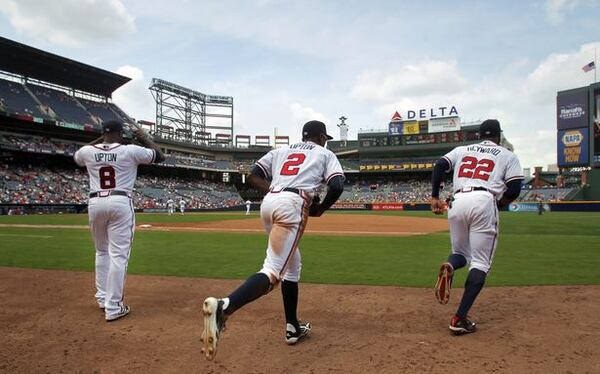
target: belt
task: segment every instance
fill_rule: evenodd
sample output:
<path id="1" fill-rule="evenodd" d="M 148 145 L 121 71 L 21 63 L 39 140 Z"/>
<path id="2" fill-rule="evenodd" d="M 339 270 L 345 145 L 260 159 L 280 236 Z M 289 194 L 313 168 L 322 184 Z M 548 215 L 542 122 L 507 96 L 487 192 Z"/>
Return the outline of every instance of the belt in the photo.
<path id="1" fill-rule="evenodd" d="M 269 193 L 279 193 L 284 191 L 287 192 L 291 192 L 299 195 L 302 196 L 302 191 L 296 188 L 284 188 L 280 190 L 276 190 L 270 189 Z"/>
<path id="2" fill-rule="evenodd" d="M 455 194 L 460 193 L 466 193 L 474 191 L 484 191 L 492 193 L 486 188 L 482 187 L 465 187 L 461 189 L 455 191 Z"/>
<path id="3" fill-rule="evenodd" d="M 114 195 L 131 197 L 131 195 L 129 192 L 117 190 L 110 190 L 108 191 L 103 191 L 93 192 L 89 194 L 90 199 L 91 198 L 102 197 L 106 197 Z"/>

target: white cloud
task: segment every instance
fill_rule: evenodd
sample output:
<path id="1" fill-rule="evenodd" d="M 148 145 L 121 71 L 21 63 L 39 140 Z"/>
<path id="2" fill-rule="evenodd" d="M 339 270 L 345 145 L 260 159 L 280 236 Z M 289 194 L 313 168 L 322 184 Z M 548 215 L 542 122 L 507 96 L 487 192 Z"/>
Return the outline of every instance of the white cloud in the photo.
<path id="1" fill-rule="evenodd" d="M 328 132 L 333 132 L 333 123 L 328 121 L 327 117 L 323 114 L 310 107 L 306 106 L 296 102 L 289 105 L 290 115 L 290 121 L 291 125 L 287 129 L 290 137 L 291 141 L 299 141 L 301 137 L 302 126 L 307 122 L 311 120 L 318 120 L 324 122 L 328 128 Z"/>
<path id="2" fill-rule="evenodd" d="M 132 80 L 116 90 L 113 94 L 113 101 L 129 115 L 138 120 L 144 120 L 155 121 L 155 111 L 154 113 L 155 104 L 154 100 L 148 88 L 149 82 L 144 78 L 144 74 L 142 70 L 133 66 L 126 65 L 118 68 L 115 72 L 124 76 L 131 78 Z"/>
<path id="3" fill-rule="evenodd" d="M 579 4 L 583 2 L 580 0 L 547 0 L 545 6 L 548 19 L 552 24 L 558 24 L 563 22 L 564 18 L 564 12 L 575 9 L 574 8 Z"/>
<path id="4" fill-rule="evenodd" d="M 106 40 L 121 36 L 135 31 L 134 17 L 130 15 L 121 0 L 57 0 L 47 1 L 25 0 L 0 0 L 0 12 L 5 13 L 14 29 L 33 38 L 47 41 L 59 45 L 71 47 L 81 47 L 94 40 Z"/>
<path id="5" fill-rule="evenodd" d="M 466 81 L 458 71 L 456 61 L 431 61 L 416 65 L 409 65 L 401 66 L 397 71 L 389 72 L 383 72 L 379 70 L 369 70 L 360 75 L 352 90 L 352 96 L 357 99 L 366 101 L 399 100 L 430 95 L 434 92 L 439 95 L 452 94 L 465 88 Z"/>
<path id="6" fill-rule="evenodd" d="M 582 45 L 578 50 L 550 54 L 524 74 L 509 67 L 514 63 L 509 63 L 507 72 L 499 72 L 494 77 L 464 79 L 458 64 L 438 63 L 438 74 L 426 74 L 426 67 L 414 68 L 402 67 L 388 72 L 379 71 L 372 80 L 366 78 L 367 74 L 361 76 L 352 90 L 351 96 L 360 101 L 371 100 L 377 104 L 372 113 L 380 125 L 375 127 L 384 128 L 395 111 L 405 112 L 410 109 L 435 108 L 441 106 L 456 105 L 463 122 L 498 117 L 509 141 L 513 143 L 517 154 L 525 167 L 534 166 L 545 166 L 556 162 L 556 93 L 562 90 L 589 85 L 593 79 L 593 73 L 584 73 L 580 67 L 593 60 L 594 49 L 600 49 L 600 42 Z M 436 86 L 436 82 L 445 79 L 448 84 L 454 84 L 454 89 L 444 89 Z M 421 72 L 415 77 L 410 77 L 409 71 Z M 449 72 L 445 78 L 441 71 Z"/>

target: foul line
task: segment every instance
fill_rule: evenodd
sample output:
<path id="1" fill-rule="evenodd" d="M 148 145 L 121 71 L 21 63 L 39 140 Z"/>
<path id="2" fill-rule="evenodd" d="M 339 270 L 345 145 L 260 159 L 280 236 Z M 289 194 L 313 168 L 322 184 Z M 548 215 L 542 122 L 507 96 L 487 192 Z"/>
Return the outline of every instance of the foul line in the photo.
<path id="1" fill-rule="evenodd" d="M 33 235 L 23 234 L 25 235 L 19 234 L 4 234 L 0 233 L 0 236 L 18 237 L 33 238 L 52 238 L 55 236 L 41 235 Z"/>

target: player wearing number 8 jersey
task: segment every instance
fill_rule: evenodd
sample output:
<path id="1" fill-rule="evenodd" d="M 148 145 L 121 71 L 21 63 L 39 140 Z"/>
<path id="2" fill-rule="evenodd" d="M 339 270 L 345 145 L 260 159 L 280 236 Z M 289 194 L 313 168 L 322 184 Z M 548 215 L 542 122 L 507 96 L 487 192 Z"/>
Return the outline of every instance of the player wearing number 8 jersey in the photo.
<path id="1" fill-rule="evenodd" d="M 480 143 L 457 147 L 437 161 L 434 168 L 432 180 L 432 194 L 431 209 L 436 214 L 442 214 L 445 206 L 439 199 L 439 192 L 444 173 L 448 173 L 454 170 L 453 179 L 454 198 L 448 205 L 448 216 L 452 248 L 452 252 L 447 261 L 441 265 L 435 289 L 436 299 L 443 305 L 449 301 L 451 283 L 454 271 L 470 264 L 470 269 L 465 285 L 464 293 L 456 314 L 452 317 L 449 328 L 455 334 L 469 333 L 476 331 L 475 324 L 466 317 L 484 284 L 486 276 L 490 269 L 497 244 L 499 223 L 498 207 L 507 205 L 519 196 L 523 176 L 519 161 L 513 153 L 500 145 L 501 131 L 499 122 L 495 120 L 485 120 L 480 127 Z"/>
<path id="2" fill-rule="evenodd" d="M 95 297 L 99 307 L 104 310 L 106 321 L 114 321 L 128 314 L 130 308 L 123 304 L 123 291 L 129 256 L 135 228 L 135 217 L 132 202 L 132 191 L 136 178 L 138 165 L 162 162 L 164 157 L 158 146 L 140 130 L 135 133 L 136 139 L 146 147 L 131 145 L 122 145 L 123 124 L 117 121 L 109 121 L 102 124 L 103 136 L 75 152 L 74 159 L 79 166 L 86 166 L 89 175 L 90 197 L 88 205 L 89 223 L 96 250 L 95 268 L 96 272 L 96 292 Z"/>
<path id="3" fill-rule="evenodd" d="M 343 191 L 344 174 L 336 156 L 324 146 L 331 137 L 327 135 L 325 125 L 318 121 L 310 121 L 304 125 L 302 142 L 271 151 L 256 162 L 248 181 L 257 189 L 266 194 L 261 205 L 261 219 L 268 235 L 268 244 L 265 259 L 261 270 L 248 278 L 240 287 L 224 299 L 209 297 L 203 303 L 204 329 L 202 334 L 203 352 L 208 360 L 212 360 L 216 353 L 217 343 L 227 318 L 243 306 L 267 293 L 280 283 L 282 292 L 286 323 L 286 344 L 294 344 L 307 335 L 311 327 L 309 323 L 299 323 L 296 314 L 298 299 L 298 285 L 301 269 L 301 257 L 298 244 L 306 226 L 308 216 L 319 216 L 336 202 Z M 315 201 L 316 193 L 324 184 L 328 185 L 328 191 L 322 202 Z"/>

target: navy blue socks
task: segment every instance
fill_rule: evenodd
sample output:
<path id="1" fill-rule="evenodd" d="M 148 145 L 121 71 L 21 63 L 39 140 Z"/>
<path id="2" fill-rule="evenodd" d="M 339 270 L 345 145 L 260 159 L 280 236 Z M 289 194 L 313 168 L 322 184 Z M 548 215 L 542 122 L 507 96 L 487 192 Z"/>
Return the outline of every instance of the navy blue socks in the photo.
<path id="1" fill-rule="evenodd" d="M 299 331 L 297 316 L 298 292 L 298 283 L 290 281 L 284 280 L 281 284 L 281 288 L 283 299 L 284 308 L 285 312 L 286 322 L 292 324 L 296 329 L 296 331 Z"/>
<path id="2" fill-rule="evenodd" d="M 467 264 L 467 262 L 466 258 L 462 255 L 458 254 L 451 254 L 448 258 L 448 262 L 453 266 L 454 270 L 457 270 L 463 267 Z"/>
<path id="3" fill-rule="evenodd" d="M 466 318 L 469 311 L 482 288 L 483 288 L 487 274 L 481 270 L 473 268 L 470 271 L 465 284 L 465 288 L 463 296 L 460 304 L 456 314 L 460 319 Z"/>
<path id="4" fill-rule="evenodd" d="M 225 310 L 226 314 L 230 315 L 243 306 L 255 300 L 269 292 L 271 286 L 269 277 L 263 273 L 256 273 L 251 276 L 239 287 L 235 291 L 229 295 L 229 304 Z"/>

